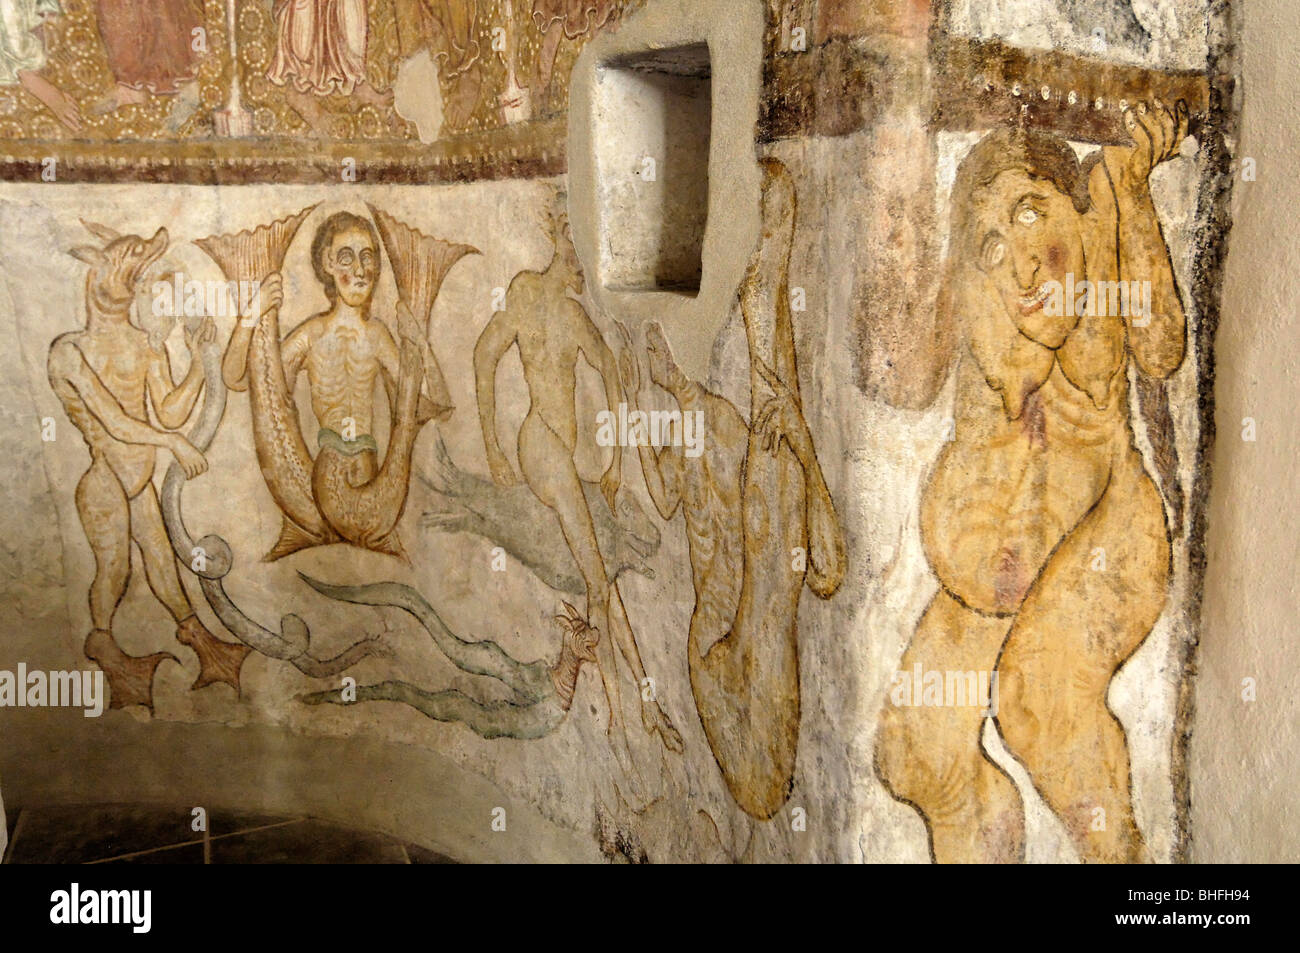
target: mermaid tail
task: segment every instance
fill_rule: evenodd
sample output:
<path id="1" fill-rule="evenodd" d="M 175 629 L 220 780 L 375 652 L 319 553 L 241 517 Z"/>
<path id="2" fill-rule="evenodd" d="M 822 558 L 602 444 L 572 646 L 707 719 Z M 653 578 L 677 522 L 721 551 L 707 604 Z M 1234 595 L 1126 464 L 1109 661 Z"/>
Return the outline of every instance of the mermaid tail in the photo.
<path id="1" fill-rule="evenodd" d="M 299 427 L 297 409 L 288 388 L 281 361 L 279 309 L 272 309 L 258 321 L 249 344 L 248 367 L 254 440 L 259 463 L 269 491 L 285 517 L 279 540 L 265 558 L 270 561 L 305 547 L 341 541 L 317 507 L 311 485 L 312 461 Z M 222 269 L 228 280 L 259 282 L 282 267 L 285 252 L 302 223 L 314 209 L 314 205 L 274 223 L 228 235 L 213 236 L 195 241 Z"/>
<path id="2" fill-rule="evenodd" d="M 446 419 L 455 408 L 428 340 L 428 325 L 433 304 L 448 269 L 464 256 L 477 251 L 471 247 L 429 237 L 370 205 L 393 269 L 399 296 L 411 315 L 398 329 L 403 341 L 402 365 L 389 445 L 381 466 L 371 479 L 360 479 L 356 458 L 323 445 L 314 463 L 310 487 L 313 500 L 329 530 L 353 544 L 406 559 L 394 529 L 403 512 L 409 489 L 411 459 L 417 434 L 425 421 L 418 416 L 421 382 L 425 383 L 437 419 Z M 281 539 L 283 545 L 316 545 L 309 535 L 319 530 L 295 517 L 297 539 Z"/>
<path id="3" fill-rule="evenodd" d="M 280 539 L 264 559 L 272 561 L 298 549 L 338 541 L 338 536 L 320 512 L 311 486 L 312 460 L 299 426 L 297 409 L 289 392 L 281 360 L 278 309 L 272 309 L 258 322 L 249 345 L 250 402 L 256 451 L 265 481 L 284 518 Z"/>
<path id="4" fill-rule="evenodd" d="M 367 205 L 376 223 L 392 266 L 399 297 L 419 326 L 417 335 L 401 328 L 402 336 L 409 338 L 419 347 L 425 375 L 427 395 L 436 407 L 434 419 L 445 420 L 454 409 L 448 389 L 436 358 L 429 343 L 432 307 L 446 274 L 455 263 L 468 254 L 481 254 L 475 247 L 449 242 L 428 236 L 372 205 Z"/>
<path id="5" fill-rule="evenodd" d="M 331 526 L 341 536 L 354 544 L 407 560 L 394 530 L 404 508 L 409 489 L 411 460 L 415 441 L 421 425 L 415 420 L 420 381 L 420 364 L 413 345 L 407 343 L 404 347 L 394 428 L 383 463 L 377 473 L 362 461 L 366 458 L 342 451 L 338 446 L 323 440 L 313 470 L 313 490 L 321 510 Z"/>
<path id="6" fill-rule="evenodd" d="M 333 658 L 319 659 L 310 653 L 310 630 L 300 617 L 290 614 L 282 616 L 279 635 L 249 618 L 225 593 L 223 580 L 233 568 L 233 555 L 225 539 L 212 533 L 196 541 L 186 527 L 181 514 L 181 493 L 186 480 L 178 464 L 172 463 L 165 478 L 161 498 L 164 523 L 180 564 L 195 572 L 207 602 L 223 625 L 247 647 L 269 657 L 287 661 L 311 677 L 327 677 L 338 674 L 380 649 L 375 639 L 363 639 Z M 286 248 L 311 207 L 293 216 L 255 230 L 200 240 L 196 242 L 218 263 L 229 280 L 258 280 L 280 268 Z M 222 376 L 220 348 L 215 342 L 200 353 L 205 383 L 202 409 L 188 440 L 201 451 L 208 450 L 223 417 L 228 393 Z M 215 645 L 183 624 L 186 635 L 179 640 L 194 647 L 202 668 L 194 688 L 223 680 L 238 689 L 238 671 L 244 659 L 238 648 L 210 637 Z M 287 536 L 297 529 L 286 519 L 278 550 Z M 110 654 L 115 646 L 97 646 Z M 195 562 L 195 554 L 202 554 L 203 562 Z"/>

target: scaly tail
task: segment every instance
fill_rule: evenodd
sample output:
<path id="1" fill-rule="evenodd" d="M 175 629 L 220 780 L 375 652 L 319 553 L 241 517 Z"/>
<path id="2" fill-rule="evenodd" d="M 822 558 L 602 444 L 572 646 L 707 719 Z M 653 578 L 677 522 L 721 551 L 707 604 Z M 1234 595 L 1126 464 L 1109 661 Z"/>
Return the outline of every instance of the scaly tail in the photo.
<path id="1" fill-rule="evenodd" d="M 280 351 L 279 309 L 273 309 L 257 322 L 249 343 L 248 371 L 255 446 L 262 473 L 274 500 L 287 518 L 281 538 L 267 559 L 276 558 L 305 546 L 340 541 L 316 507 L 311 485 L 312 462 L 298 424 L 297 409 L 286 384 Z M 222 269 L 229 281 L 258 283 L 281 268 L 285 252 L 301 224 L 316 207 L 311 206 L 274 223 L 228 235 L 213 236 L 195 241 Z"/>
<path id="2" fill-rule="evenodd" d="M 283 549 L 286 533 L 282 532 L 281 541 L 266 558 L 270 560 L 305 546 L 339 541 L 339 537 L 321 514 L 313 494 L 311 477 L 312 461 L 298 424 L 297 409 L 289 393 L 281 361 L 278 309 L 272 309 L 258 323 L 249 346 L 250 403 L 252 414 L 255 445 L 260 466 L 270 492 L 286 518 L 285 528 L 293 524 L 296 545 Z"/>
<path id="3" fill-rule="evenodd" d="M 406 559 L 394 529 L 403 512 L 408 493 L 413 447 L 421 425 L 415 418 L 421 377 L 419 360 L 414 345 L 404 344 L 395 424 L 383 463 L 373 479 L 363 485 L 353 485 L 349 480 L 351 459 L 334 450 L 323 447 L 315 463 L 312 484 L 315 497 L 331 528 L 353 544 Z"/>

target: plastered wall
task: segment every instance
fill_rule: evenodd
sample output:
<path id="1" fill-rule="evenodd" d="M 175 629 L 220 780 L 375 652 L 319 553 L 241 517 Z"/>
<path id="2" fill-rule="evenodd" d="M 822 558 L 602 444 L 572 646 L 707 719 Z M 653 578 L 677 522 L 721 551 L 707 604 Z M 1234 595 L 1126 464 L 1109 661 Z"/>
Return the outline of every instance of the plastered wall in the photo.
<path id="1" fill-rule="evenodd" d="M 1285 818 L 1296 767 L 1288 625 L 1295 615 L 1293 419 L 1286 229 L 1294 156 L 1274 115 L 1294 116 L 1293 83 L 1271 66 L 1296 18 L 1280 2 L 1249 7 L 1240 50 L 1227 5 L 1180 0 L 1119 17 L 1108 3 L 727 0 L 729 33 L 698 0 L 594 1 L 583 34 L 541 0 L 510 22 L 525 55 L 560 44 L 549 80 L 493 56 L 477 65 L 443 56 L 439 96 L 414 94 L 400 4 L 375 6 L 373 46 L 401 76 L 395 107 L 367 102 L 355 122 L 420 101 L 419 147 L 393 142 L 232 141 L 212 160 L 191 142 L 159 143 L 168 160 L 131 179 L 108 145 L 75 146 L 69 182 L 41 183 L 39 155 L 64 146 L 31 99 L 13 93 L 36 138 L 5 147 L 17 180 L 0 185 L 0 335 L 13 359 L 0 374 L 0 422 L 16 452 L 4 462 L 7 507 L 24 516 L 0 554 L 6 578 L 0 669 L 85 667 L 104 542 L 77 489 L 90 460 L 52 342 L 84 326 L 88 293 L 114 235 L 168 235 L 167 267 L 210 282 L 230 276 L 197 240 L 303 216 L 284 253 L 280 333 L 241 338 L 236 314 L 217 315 L 212 353 L 245 352 L 265 372 L 229 398 L 178 510 L 192 537 L 219 534 L 234 555 L 217 573 L 179 553 L 184 596 L 224 648 L 190 649 L 138 557 L 110 627 L 126 654 L 176 653 L 101 718 L 51 708 L 0 711 L 0 773 L 9 803 L 161 801 L 317 815 L 392 832 L 465 860 L 1163 861 L 1294 857 Z M 324 385 L 338 338 L 279 396 L 273 372 L 295 353 L 281 338 L 334 308 L 313 238 L 340 211 L 380 226 L 382 239 L 352 224 L 379 271 L 364 299 L 395 339 L 418 342 L 423 371 L 408 493 L 382 533 L 347 521 L 369 511 L 315 463 L 349 441 Z M 659 51 L 704 42 L 712 51 L 708 207 L 666 219 L 705 225 L 699 293 L 607 285 L 597 263 L 610 222 L 647 230 L 617 253 L 669 240 L 639 201 L 704 165 L 643 178 L 656 135 L 619 136 L 621 82 L 595 96 L 603 56 L 653 66 Z M 1058 267 L 1067 253 L 1029 230 L 1045 216 L 1126 278 L 1159 286 L 1155 331 L 1129 320 L 1062 326 L 1060 340 L 1002 318 L 1037 314 L 1045 284 L 1009 284 L 1012 307 L 985 288 L 1025 260 Z M 702 409 L 703 454 L 664 458 L 602 437 L 599 416 L 628 404 Z M 915 660 L 949 675 L 993 676 L 1025 630 L 1045 643 L 1012 659 L 1000 712 L 968 702 L 899 700 Z M 1257 159 L 1255 182 L 1230 176 L 1238 223 L 1220 303 L 1225 153 Z M 387 454 L 404 426 L 399 388 L 374 386 L 374 446 Z M 294 106 L 265 84 L 256 63 L 248 84 L 270 129 L 295 129 Z M 411 266 L 455 251 L 414 322 Z M 202 362 L 176 322 L 158 329 L 178 379 Z M 475 15 L 456 27 L 488 43 L 500 3 L 448 4 Z M 1022 192 L 1000 197 L 977 171 L 1007 156 Z M 1237 142 L 1230 93 L 1239 54 L 1246 65 L 1245 133 Z M 963 221 L 996 202 L 1013 203 L 972 242 Z M 355 121 L 337 96 L 315 120 L 327 131 Z M 437 618 L 405 612 L 394 585 L 420 593 Z M 961 539 L 943 534 L 984 511 L 994 514 Z M 359 156 L 360 180 L 338 179 L 338 165 Z M 295 624 L 311 626 L 311 656 L 295 643 Z M 581 531 L 587 512 L 605 580 Z M 260 13 L 241 28 L 274 37 Z M 223 184 L 197 184 L 211 160 Z M 202 76 L 222 103 L 223 76 Z M 953 569 L 971 551 L 992 561 Z M 173 461 L 159 450 L 155 485 Z"/>
<path id="2" fill-rule="evenodd" d="M 1300 30 L 1300 8 L 1283 0 L 1265 0 L 1244 5 L 1241 55 L 1244 92 L 1241 139 L 1235 154 L 1257 163 L 1257 179 L 1239 182 L 1235 191 L 1233 232 L 1226 270 L 1223 316 L 1217 339 L 1218 369 L 1215 386 L 1217 438 L 1209 514 L 1208 569 L 1198 670 L 1191 766 L 1193 859 L 1198 862 L 1295 862 L 1300 855 L 1295 792 L 1300 781 L 1300 676 L 1295 648 L 1300 605 L 1297 450 L 1300 446 L 1300 370 L 1293 341 L 1300 332 L 1300 247 L 1292 232 L 1295 172 L 1300 159 L 1300 81 L 1291 42 Z M 1258 430 L 1252 443 L 1242 438 L 1252 417 Z"/>

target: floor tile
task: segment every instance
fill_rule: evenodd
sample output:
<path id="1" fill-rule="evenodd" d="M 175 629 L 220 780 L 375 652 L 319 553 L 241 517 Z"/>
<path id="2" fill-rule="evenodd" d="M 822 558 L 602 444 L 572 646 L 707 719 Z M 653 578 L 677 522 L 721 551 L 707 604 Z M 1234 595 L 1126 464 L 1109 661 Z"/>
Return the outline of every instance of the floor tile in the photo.
<path id="1" fill-rule="evenodd" d="M 169 848 L 164 848 L 105 861 L 104 864 L 169 864 L 202 865 L 204 861 L 203 845 L 199 843 Z"/>
<path id="2" fill-rule="evenodd" d="M 306 818 L 281 815 L 275 815 L 249 812 L 214 809 L 209 812 L 209 833 L 214 836 L 239 833 L 253 829 L 282 824 L 288 821 L 300 821 Z"/>
<path id="3" fill-rule="evenodd" d="M 173 845 L 194 839 L 189 808 L 165 808 L 133 806 L 59 807 L 25 809 L 22 829 L 13 843 L 8 863 L 81 863 Z"/>
<path id="4" fill-rule="evenodd" d="M 213 840 L 211 862 L 215 864 L 282 864 L 299 863 L 322 864 L 347 864 L 408 863 L 400 844 L 380 835 L 360 833 L 313 820 L 307 820 L 263 830 Z"/>

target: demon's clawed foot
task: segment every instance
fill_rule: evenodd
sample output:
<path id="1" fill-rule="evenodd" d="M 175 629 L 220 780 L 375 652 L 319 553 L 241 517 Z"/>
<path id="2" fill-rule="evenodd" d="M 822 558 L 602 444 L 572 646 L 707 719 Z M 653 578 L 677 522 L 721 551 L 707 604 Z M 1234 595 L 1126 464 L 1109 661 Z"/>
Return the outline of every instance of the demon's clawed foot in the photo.
<path id="1" fill-rule="evenodd" d="M 205 628 L 197 616 L 193 615 L 179 623 L 176 634 L 179 641 L 194 650 L 200 662 L 200 671 L 190 690 L 195 690 L 220 682 L 225 683 L 240 691 L 240 672 L 242 665 L 252 649 L 246 645 L 226 642 L 215 637 Z"/>
<path id="2" fill-rule="evenodd" d="M 156 668 L 165 660 L 180 661 L 170 653 L 162 652 L 140 657 L 129 656 L 122 651 L 108 631 L 96 629 L 87 638 L 84 649 L 86 656 L 99 665 L 107 680 L 110 693 L 110 708 L 123 708 L 135 705 L 143 705 L 153 711 L 152 684 Z"/>

